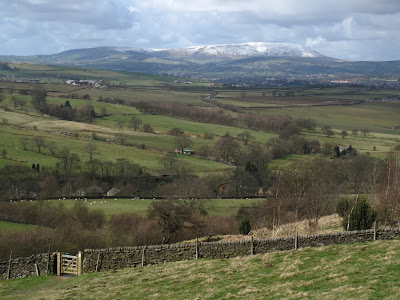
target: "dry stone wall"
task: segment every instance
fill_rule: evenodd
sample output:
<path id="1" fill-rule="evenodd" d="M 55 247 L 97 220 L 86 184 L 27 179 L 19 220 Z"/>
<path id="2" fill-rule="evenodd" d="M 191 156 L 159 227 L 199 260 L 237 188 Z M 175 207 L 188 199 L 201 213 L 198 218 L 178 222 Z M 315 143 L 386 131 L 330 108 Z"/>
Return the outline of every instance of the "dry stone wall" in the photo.
<path id="1" fill-rule="evenodd" d="M 207 242 L 176 245 L 160 245 L 137 247 L 125 247 L 101 249 L 85 249 L 83 255 L 83 273 L 121 269 L 138 266 L 194 259 L 198 258 L 221 259 L 285 250 L 289 250 L 306 247 L 316 247 L 334 244 L 341 244 L 381 240 L 400 239 L 400 228 L 394 229 L 367 230 L 305 236 L 298 236 L 272 239 L 248 240 L 229 242 Z M 9 273 L 9 278 L 18 278 L 48 274 L 56 274 L 56 253 L 46 253 L 28 257 L 12 259 L 11 261 L 0 261 L 0 280 L 6 280 Z"/>
<path id="2" fill-rule="evenodd" d="M 0 280 L 5 280 L 8 278 L 21 278 L 40 275 L 53 274 L 54 272 L 54 268 L 56 265 L 55 257 L 55 253 L 48 254 L 47 252 L 43 254 L 33 255 L 29 257 L 11 259 L 11 261 L 0 261 Z"/>
<path id="3" fill-rule="evenodd" d="M 101 249 L 86 249 L 84 252 L 83 273 L 90 272 L 110 270 L 114 270 L 142 265 L 156 264 L 160 263 L 195 259 L 200 258 L 220 259 L 255 254 L 261 254 L 275 251 L 288 250 L 306 247 L 316 247 L 334 244 L 340 244 L 372 241 L 377 240 L 400 239 L 400 229 L 382 229 L 380 230 L 368 230 L 326 234 L 292 237 L 257 240 L 248 240 L 229 242 L 207 242 L 178 245 L 162 245 L 142 247 L 128 247 Z"/>

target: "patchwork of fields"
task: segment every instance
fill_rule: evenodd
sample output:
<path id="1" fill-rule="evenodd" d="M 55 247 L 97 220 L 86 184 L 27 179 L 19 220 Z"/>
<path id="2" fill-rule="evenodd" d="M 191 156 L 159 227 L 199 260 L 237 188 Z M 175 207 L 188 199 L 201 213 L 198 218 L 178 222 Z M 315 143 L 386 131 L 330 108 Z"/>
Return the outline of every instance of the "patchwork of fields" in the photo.
<path id="1" fill-rule="evenodd" d="M 196 152 L 205 147 L 212 148 L 218 138 L 227 133 L 234 137 L 246 130 L 251 134 L 254 140 L 263 144 L 273 137 L 277 137 L 276 133 L 258 131 L 244 128 L 199 122 L 167 116 L 144 114 L 127 104 L 137 102 L 180 103 L 192 106 L 207 106 L 212 110 L 212 105 L 201 101 L 201 97 L 209 95 L 215 90 L 219 91 L 215 101 L 244 108 L 246 112 L 268 116 L 288 115 L 294 117 L 311 118 L 317 121 L 318 126 L 330 125 L 336 133 L 332 138 L 317 132 L 301 132 L 308 139 L 316 139 L 323 143 L 350 144 L 361 153 L 370 153 L 375 156 L 384 157 L 388 151 L 400 142 L 400 131 L 392 129 L 399 124 L 400 103 L 365 103 L 352 105 L 309 106 L 315 104 L 326 103 L 328 98 L 334 101 L 362 101 L 367 99 L 396 96 L 397 92 L 390 90 L 367 91 L 363 92 L 356 88 L 298 89 L 235 89 L 209 87 L 207 83 L 195 82 L 190 86 L 173 82 L 173 78 L 130 73 L 95 70 L 85 70 L 56 66 L 44 66 L 25 63 L 17 65 L 20 70 L 7 72 L 16 72 L 21 79 L 34 77 L 50 83 L 45 84 L 49 95 L 47 100 L 49 104 L 63 105 L 68 99 L 72 107 L 83 107 L 89 104 L 95 109 L 97 116 L 92 124 L 58 120 L 35 112 L 30 104 L 30 96 L 17 94 L 21 89 L 31 90 L 34 84 L 0 82 L 5 100 L 1 103 L 3 124 L 0 128 L 0 147 L 7 151 L 7 156 L 0 158 L 0 167 L 9 164 L 26 164 L 38 163 L 42 166 L 54 166 L 58 161 L 45 149 L 41 154 L 30 145 L 27 151 L 21 149 L 19 139 L 23 137 L 31 138 L 37 136 L 53 141 L 61 148 L 67 145 L 74 152 L 84 155 L 84 149 L 87 143 L 92 142 L 98 146 L 98 157 L 108 160 L 114 160 L 119 157 L 125 157 L 153 172 L 162 168 L 159 161 L 163 154 L 174 150 L 173 137 L 168 132 L 173 128 L 180 128 L 193 142 L 192 148 Z M 63 74 L 62 78 L 104 79 L 117 86 L 107 89 L 84 88 L 61 84 L 65 79 L 56 79 L 55 74 Z M 229 166 L 203 159 L 182 157 L 186 161 L 200 174 L 227 169 Z M 128 125 L 132 116 L 139 118 L 143 124 L 150 124 L 156 133 L 146 133 L 132 130 Z M 343 140 L 339 134 L 342 129 L 350 132 L 355 128 L 367 128 L 370 132 L 367 137 L 349 135 Z M 11 99 L 15 96 L 26 100 L 28 104 L 22 109 L 13 107 Z M 98 97 L 114 99 L 124 99 L 127 105 L 112 104 L 97 101 Z M 276 166 L 285 165 L 287 160 L 297 159 L 296 155 L 271 163 Z M 118 145 L 117 134 L 123 134 L 127 144 L 135 146 Z M 80 97 L 87 94 L 91 100 L 65 98 L 73 95 Z M 275 106 L 280 104 L 281 108 L 245 108 L 254 107 Z M 206 133 L 212 135 L 215 139 L 203 139 Z M 104 141 L 93 141 L 94 133 Z M 107 115 L 101 115 L 102 110 Z M 237 113 L 227 112 L 233 115 Z"/>

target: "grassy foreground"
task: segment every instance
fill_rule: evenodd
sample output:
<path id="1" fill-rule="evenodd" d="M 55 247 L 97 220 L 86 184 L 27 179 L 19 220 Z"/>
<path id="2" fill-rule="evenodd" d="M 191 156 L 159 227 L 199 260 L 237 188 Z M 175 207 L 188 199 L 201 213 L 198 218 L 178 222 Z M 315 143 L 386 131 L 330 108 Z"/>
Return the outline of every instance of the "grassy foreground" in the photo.
<path id="1" fill-rule="evenodd" d="M 400 252 L 400 240 L 346 245 L 335 245 L 318 248 L 307 248 L 296 251 L 288 251 L 223 260 L 204 260 L 180 262 L 122 270 L 117 272 L 93 273 L 74 278 L 63 278 L 52 276 L 12 280 L 0 283 L 0 299 L 158 299 L 384 299 L 398 299 L 400 295 L 400 276 L 398 276 Z"/>

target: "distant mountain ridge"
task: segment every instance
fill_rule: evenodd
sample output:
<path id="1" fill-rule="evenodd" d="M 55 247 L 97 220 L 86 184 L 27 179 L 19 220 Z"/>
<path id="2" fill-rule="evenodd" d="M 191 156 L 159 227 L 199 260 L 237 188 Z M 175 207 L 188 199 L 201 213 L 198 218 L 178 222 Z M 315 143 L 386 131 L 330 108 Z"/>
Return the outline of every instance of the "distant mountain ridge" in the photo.
<path id="1" fill-rule="evenodd" d="M 172 52 L 192 54 L 201 54 L 229 56 L 263 56 L 280 57 L 284 56 L 295 57 L 322 57 L 324 56 L 310 49 L 295 44 L 279 43 L 255 42 L 250 43 L 217 45 L 195 46 L 181 49 L 171 50 Z"/>
<path id="2" fill-rule="evenodd" d="M 128 71 L 185 76 L 203 77 L 211 79 L 246 78 L 269 76 L 290 77 L 343 75 L 350 76 L 400 76 L 400 61 L 384 62 L 369 62 L 347 61 L 327 57 L 312 50 L 296 44 L 257 42 L 250 43 L 215 45 L 195 46 L 177 49 L 148 49 L 112 46 L 83 49 L 74 49 L 51 55 L 19 56 L 0 56 L 0 60 L 9 61 L 26 61 L 40 63 Z"/>

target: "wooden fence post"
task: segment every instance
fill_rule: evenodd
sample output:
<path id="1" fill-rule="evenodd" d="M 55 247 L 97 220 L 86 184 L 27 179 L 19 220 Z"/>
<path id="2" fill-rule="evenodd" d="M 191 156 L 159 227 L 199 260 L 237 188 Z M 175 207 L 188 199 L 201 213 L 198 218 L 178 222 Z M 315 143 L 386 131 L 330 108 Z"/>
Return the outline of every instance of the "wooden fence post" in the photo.
<path id="1" fill-rule="evenodd" d="M 145 256 L 145 252 L 146 246 L 143 247 L 142 256 L 142 263 L 141 261 L 142 268 L 144 266 Z"/>
<path id="2" fill-rule="evenodd" d="M 49 269 L 49 265 L 51 257 L 50 256 L 50 246 L 49 244 L 48 253 L 48 258 L 47 262 L 46 273 L 45 273 L 47 276 Z"/>
<path id="3" fill-rule="evenodd" d="M 254 255 L 254 239 L 252 235 L 251 238 L 251 255 Z"/>
<path id="4" fill-rule="evenodd" d="M 79 251 L 77 255 L 77 266 L 76 264 L 77 270 L 77 276 L 81 276 L 83 272 L 82 266 L 82 262 L 83 258 L 82 251 Z"/>
<path id="5" fill-rule="evenodd" d="M 95 272 L 99 272 L 98 271 L 100 260 L 100 256 L 101 252 L 99 252 L 98 255 L 97 259 Z"/>
<path id="6" fill-rule="evenodd" d="M 37 263 L 34 264 L 35 270 L 35 272 L 36 276 L 40 276 L 39 268 L 38 267 Z"/>
<path id="7" fill-rule="evenodd" d="M 199 256 L 198 240 L 198 239 L 197 237 L 196 240 L 196 252 L 195 256 L 196 254 L 195 259 L 197 260 Z"/>
<path id="8" fill-rule="evenodd" d="M 296 231 L 296 233 L 294 243 L 294 249 L 297 250 L 298 248 L 298 231 Z"/>
<path id="9" fill-rule="evenodd" d="M 374 224 L 374 229 L 373 227 L 374 232 L 373 239 L 375 242 L 377 239 L 377 223 L 375 219 Z"/>
<path id="10" fill-rule="evenodd" d="M 57 275 L 60 276 L 61 276 L 61 272 L 62 258 L 62 254 L 59 252 L 57 252 Z"/>
<path id="11" fill-rule="evenodd" d="M 10 252 L 10 256 L 9 261 L 7 273 L 7 280 L 9 280 L 11 275 L 11 267 L 12 253 L 12 249 Z"/>

